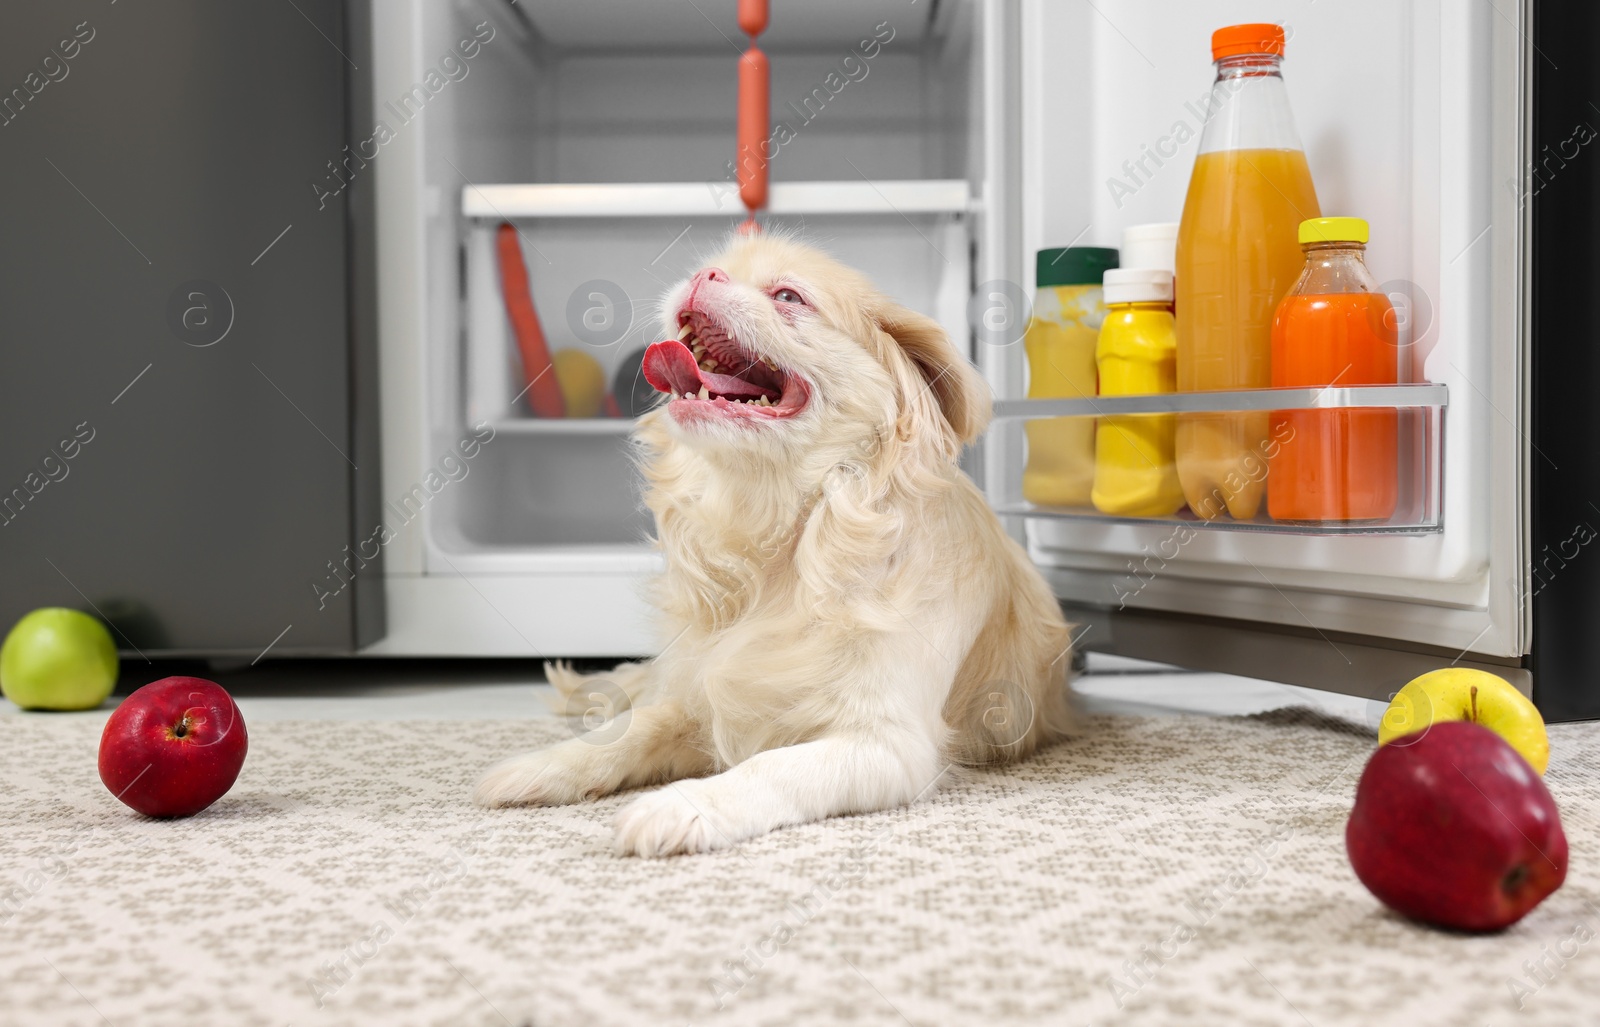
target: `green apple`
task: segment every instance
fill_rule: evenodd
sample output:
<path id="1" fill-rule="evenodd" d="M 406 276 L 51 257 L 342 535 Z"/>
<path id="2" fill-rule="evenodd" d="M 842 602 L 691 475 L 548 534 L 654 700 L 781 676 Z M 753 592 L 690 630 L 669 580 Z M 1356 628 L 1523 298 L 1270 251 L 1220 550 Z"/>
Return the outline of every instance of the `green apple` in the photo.
<path id="1" fill-rule="evenodd" d="M 1498 733 L 1541 775 L 1545 772 L 1550 752 L 1545 723 L 1534 704 L 1502 677 L 1480 670 L 1452 666 L 1424 674 L 1405 685 L 1395 696 L 1380 722 L 1379 746 L 1440 723 L 1452 721 L 1471 721 Z"/>
<path id="2" fill-rule="evenodd" d="M 97 708 L 110 694 L 118 676 L 117 650 L 108 630 L 99 620 L 78 610 L 51 607 L 32 611 L 16 623 L 0 646 L 0 692 L 23 709 L 60 710 L 83 710 Z"/>

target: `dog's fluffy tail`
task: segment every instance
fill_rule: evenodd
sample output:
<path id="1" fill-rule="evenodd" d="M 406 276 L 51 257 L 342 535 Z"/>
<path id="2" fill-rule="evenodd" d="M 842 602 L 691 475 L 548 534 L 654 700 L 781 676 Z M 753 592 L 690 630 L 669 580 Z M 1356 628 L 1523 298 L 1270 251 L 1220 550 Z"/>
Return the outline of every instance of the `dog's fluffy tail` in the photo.
<path id="1" fill-rule="evenodd" d="M 652 669 L 648 662 L 624 662 L 608 671 L 592 674 L 578 673 L 565 661 L 545 661 L 544 668 L 547 679 L 558 694 L 549 702 L 554 713 L 561 716 L 592 717 L 604 720 L 621 713 L 649 694 L 653 686 Z"/>

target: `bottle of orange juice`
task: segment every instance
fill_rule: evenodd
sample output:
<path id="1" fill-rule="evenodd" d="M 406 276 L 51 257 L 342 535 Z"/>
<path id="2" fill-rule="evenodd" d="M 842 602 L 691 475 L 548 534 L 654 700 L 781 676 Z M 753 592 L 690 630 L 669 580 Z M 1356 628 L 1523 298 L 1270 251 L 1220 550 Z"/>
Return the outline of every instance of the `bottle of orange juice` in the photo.
<path id="1" fill-rule="evenodd" d="M 1285 48 L 1285 32 L 1276 24 L 1242 24 L 1219 29 L 1211 39 L 1217 73 L 1179 228 L 1176 259 L 1177 385 L 1179 392 L 1270 387 L 1271 322 L 1276 308 L 1305 264 L 1296 241 L 1298 224 L 1321 215 L 1306 159 L 1295 129 L 1280 68 Z M 1265 489 L 1264 467 L 1269 446 L 1269 412 L 1248 413 L 1195 413 L 1180 415 L 1176 437 L 1177 471 L 1193 513 L 1208 519 L 1227 514 L 1242 520 L 1256 517 Z"/>
<path id="2" fill-rule="evenodd" d="M 1277 309 L 1272 330 L 1272 377 L 1274 387 L 1349 386 L 1395 384 L 1398 380 L 1397 328 L 1393 308 L 1362 260 L 1370 230 L 1366 221 L 1351 216 L 1310 219 L 1300 225 L 1298 237 L 1305 254 L 1304 271 Z M 1350 409 L 1277 411 L 1272 414 L 1272 438 L 1279 443 L 1268 462 L 1268 510 L 1273 519 L 1317 522 L 1382 521 L 1393 515 L 1398 499 L 1398 417 L 1395 409 L 1355 408 Z"/>

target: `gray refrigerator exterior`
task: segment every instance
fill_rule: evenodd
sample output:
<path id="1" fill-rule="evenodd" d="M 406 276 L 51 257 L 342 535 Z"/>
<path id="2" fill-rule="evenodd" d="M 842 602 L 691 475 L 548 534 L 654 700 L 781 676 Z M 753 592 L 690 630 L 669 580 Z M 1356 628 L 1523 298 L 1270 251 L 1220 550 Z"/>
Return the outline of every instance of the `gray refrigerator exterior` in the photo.
<path id="1" fill-rule="evenodd" d="M 0 471 L 0 629 L 37 606 L 71 606 L 104 616 L 124 654 L 271 655 L 351 652 L 382 634 L 382 555 L 351 556 L 379 504 L 369 170 L 346 164 L 347 126 L 365 103 L 363 7 L 335 0 L 233 4 L 186 0 L 123 4 L 69 0 L 10 4 L 0 21 Z"/>

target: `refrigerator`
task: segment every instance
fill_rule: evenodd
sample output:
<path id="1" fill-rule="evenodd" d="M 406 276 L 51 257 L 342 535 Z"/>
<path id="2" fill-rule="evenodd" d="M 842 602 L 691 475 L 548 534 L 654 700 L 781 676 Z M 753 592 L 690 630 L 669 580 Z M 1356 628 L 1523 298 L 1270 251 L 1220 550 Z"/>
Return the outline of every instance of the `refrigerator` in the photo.
<path id="1" fill-rule="evenodd" d="M 946 328 L 992 385 L 998 419 L 962 462 L 1060 597 L 1082 648 L 1385 699 L 1414 675 L 1446 664 L 1490 669 L 1530 692 L 1550 720 L 1600 715 L 1600 649 L 1588 624 L 1600 614 L 1591 393 L 1599 382 L 1584 303 L 1594 281 L 1593 71 L 1579 50 L 1596 17 L 1576 2 L 1357 0 L 1341 4 L 1012 0 L 776 0 L 759 45 L 771 60 L 772 188 L 762 223 L 819 244 Z M 331 262 L 337 312 L 309 309 L 286 280 L 266 303 L 327 333 L 316 409 L 251 412 L 278 432 L 311 421 L 352 460 L 317 462 L 336 504 L 281 504 L 322 536 L 302 544 L 258 526 L 256 555 L 217 575 L 198 565 L 188 588 L 243 604 L 249 627 L 221 635 L 161 586 L 125 581 L 84 594 L 133 595 L 156 652 L 255 655 L 282 623 L 338 627 L 282 638 L 274 655 L 632 657 L 658 648 L 643 585 L 657 569 L 624 416 L 534 417 L 501 285 L 500 226 L 512 225 L 549 348 L 579 350 L 610 382 L 660 330 L 659 297 L 712 255 L 744 216 L 733 171 L 738 56 L 749 46 L 731 2 L 674 4 L 403 0 L 371 5 L 328 1 L 280 23 L 282 67 L 317 66 L 342 121 L 329 140 L 280 115 L 278 146 L 303 145 L 308 159 L 249 198 L 288 221 L 343 225 L 337 244 L 294 258 Z M 1276 397 L 1195 395 L 1155 401 L 1029 400 L 1022 332 L 1035 297 L 1033 255 L 1048 246 L 1116 246 L 1128 225 L 1179 220 L 1212 80 L 1210 32 L 1241 21 L 1277 21 L 1287 36 L 1284 77 L 1323 213 L 1360 216 L 1373 226 L 1366 262 L 1399 311 L 1404 385 Z M 1392 406 L 1402 426 L 1400 508 L 1386 522 L 1342 525 L 1120 518 L 1030 504 L 1020 490 L 1028 420 L 1164 410 L 1277 409 Z M 235 468 L 238 503 L 270 501 L 274 471 L 261 456 Z M 279 325 L 245 341 L 263 353 L 294 330 Z M 260 100 L 264 109 L 314 101 L 285 94 Z"/>

